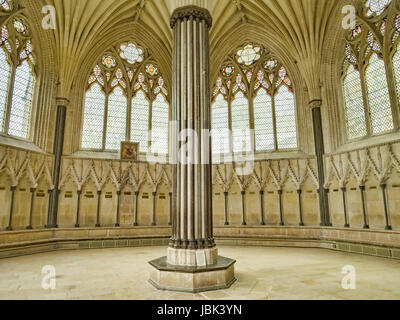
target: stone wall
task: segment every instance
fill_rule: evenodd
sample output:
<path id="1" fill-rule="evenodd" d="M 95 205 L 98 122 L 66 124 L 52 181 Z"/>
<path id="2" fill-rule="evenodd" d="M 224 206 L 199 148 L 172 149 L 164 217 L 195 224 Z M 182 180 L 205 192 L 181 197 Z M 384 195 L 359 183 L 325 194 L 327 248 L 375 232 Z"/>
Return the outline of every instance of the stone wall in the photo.
<path id="1" fill-rule="evenodd" d="M 137 222 L 139 226 L 153 226 L 153 196 L 155 204 L 154 213 L 156 226 L 169 226 L 170 215 L 171 166 L 166 164 L 136 163 L 114 160 L 86 159 L 70 157 L 63 157 L 59 201 L 58 224 L 60 228 L 70 228 L 76 225 L 78 198 L 80 192 L 79 227 L 94 227 L 97 221 L 98 194 L 100 190 L 100 226 L 105 227 L 114 227 L 117 219 L 118 193 L 120 193 L 119 217 L 120 225 L 126 227 L 133 226 L 134 220 L 136 192 L 138 197 L 137 212 Z M 237 175 L 233 164 L 219 164 L 213 166 L 213 201 L 215 226 L 225 225 L 225 194 L 227 194 L 227 219 L 230 226 L 240 226 L 242 222 L 242 192 L 244 192 L 245 220 L 248 226 L 259 226 L 261 221 L 261 196 L 264 201 L 264 219 L 267 226 L 275 226 L 280 224 L 280 205 L 279 196 L 281 192 L 283 221 L 286 226 L 298 226 L 300 221 L 298 190 L 301 190 L 301 200 L 303 219 L 305 226 L 319 226 L 318 181 L 314 158 L 306 158 L 291 160 L 272 160 L 256 161 L 252 175 L 242 177 Z M 344 212 L 342 188 L 346 188 L 347 211 L 349 224 L 353 228 L 364 227 L 360 186 L 365 186 L 365 204 L 368 223 L 372 229 L 384 230 L 386 224 L 383 197 L 381 185 L 386 185 L 389 222 L 394 230 L 400 230 L 400 143 L 393 143 L 325 156 L 326 183 L 325 188 L 329 190 L 329 197 L 331 220 L 335 227 L 344 227 Z M 48 205 L 48 190 L 52 190 L 52 155 L 8 147 L 0 146 L 0 227 L 3 231 L 9 224 L 10 209 L 12 192 L 10 187 L 15 187 L 12 226 L 13 230 L 24 229 L 29 225 L 30 206 L 33 192 L 32 226 L 36 229 L 45 227 Z"/>

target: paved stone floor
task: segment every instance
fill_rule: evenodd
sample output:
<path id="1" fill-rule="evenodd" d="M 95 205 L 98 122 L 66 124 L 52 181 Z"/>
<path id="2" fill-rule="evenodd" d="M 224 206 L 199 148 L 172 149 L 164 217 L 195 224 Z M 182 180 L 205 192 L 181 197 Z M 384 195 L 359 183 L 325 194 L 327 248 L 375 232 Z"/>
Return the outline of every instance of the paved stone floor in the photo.
<path id="1" fill-rule="evenodd" d="M 308 299 L 400 299 L 400 261 L 374 257 L 343 253 L 320 249 L 272 248 L 248 247 L 219 247 L 220 254 L 237 260 L 236 269 L 237 282 L 228 290 L 209 292 L 198 294 L 190 294 L 158 291 L 147 282 L 149 271 L 148 261 L 166 254 L 166 247 L 150 247 L 148 248 L 127 248 L 53 252 L 0 260 L 0 299 L 163 299 Z M 45 291 L 42 287 L 42 268 L 46 265 L 53 265 L 56 269 L 56 290 Z M 356 290 L 344 290 L 341 285 L 343 277 L 342 268 L 348 265 L 354 266 L 356 271 Z"/>

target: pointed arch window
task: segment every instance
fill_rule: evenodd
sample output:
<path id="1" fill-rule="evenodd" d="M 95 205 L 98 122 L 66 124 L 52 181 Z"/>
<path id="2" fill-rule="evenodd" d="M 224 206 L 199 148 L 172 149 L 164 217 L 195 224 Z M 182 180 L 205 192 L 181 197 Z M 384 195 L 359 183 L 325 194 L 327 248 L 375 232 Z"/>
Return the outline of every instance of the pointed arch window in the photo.
<path id="1" fill-rule="evenodd" d="M 232 134 L 233 152 L 236 153 L 251 151 L 250 131 L 249 110 L 249 105 L 248 100 L 243 93 L 244 92 L 239 91 L 234 97 L 232 101 L 231 107 L 232 119 Z"/>
<path id="2" fill-rule="evenodd" d="M 167 101 L 165 97 L 160 93 L 153 102 L 152 113 L 152 127 L 151 152 L 155 154 L 165 155 L 168 154 L 168 134 L 169 118 L 169 106 Z"/>
<path id="3" fill-rule="evenodd" d="M 228 103 L 222 94 L 219 94 L 216 98 L 212 105 L 211 110 L 212 132 L 212 150 L 213 154 L 225 154 L 229 153 L 229 120 Z"/>
<path id="4" fill-rule="evenodd" d="M 1 26 L 0 43 L 0 132 L 13 136 L 26 139 L 30 139 L 30 132 L 34 91 L 35 85 L 33 48 L 30 39 L 30 30 L 23 17 L 16 16 L 16 17 L 8 19 L 5 25 Z M 12 10 L 12 3 L 9 1 L 2 1 L 0 9 L 7 11 Z"/>
<path id="5" fill-rule="evenodd" d="M 242 49 L 238 50 L 236 55 L 229 58 L 223 64 L 213 92 L 213 113 L 215 108 L 225 101 L 229 111 L 227 115 L 229 121 L 222 120 L 231 132 L 232 138 L 229 147 L 230 152 L 236 153 L 253 151 L 260 152 L 271 152 L 281 150 L 292 150 L 298 148 L 296 105 L 293 87 L 286 68 L 268 51 L 256 45 L 245 45 Z M 212 128 L 217 130 L 219 123 L 213 121 Z M 220 143 L 221 139 L 213 133 L 213 139 Z M 213 153 L 221 153 L 221 149 L 213 148 Z M 224 141 L 229 142 L 229 138 Z"/>
<path id="6" fill-rule="evenodd" d="M 272 105 L 272 98 L 267 92 L 264 88 L 260 88 L 257 93 L 254 99 L 254 108 L 255 128 L 255 132 L 256 150 L 264 150 L 271 151 L 275 149 L 274 128 L 273 114 Z"/>
<path id="7" fill-rule="evenodd" d="M 350 65 L 347 69 L 343 84 L 346 108 L 346 122 L 347 132 L 348 136 L 352 139 L 361 137 L 366 135 L 367 131 L 365 117 L 365 112 L 363 100 L 361 81 L 360 75 L 359 71 L 355 69 L 353 65 Z"/>
<path id="8" fill-rule="evenodd" d="M 399 129 L 399 110 L 400 104 L 399 85 L 400 73 L 399 68 L 400 56 L 398 52 L 400 29 L 400 16 L 394 2 L 389 0 L 368 0 L 364 2 L 369 9 L 360 13 L 356 27 L 350 31 L 346 38 L 345 60 L 343 68 L 343 78 L 344 110 L 348 140 L 389 133 Z M 397 93 L 397 100 L 394 93 Z"/>
<path id="9" fill-rule="evenodd" d="M 103 141 L 103 128 L 105 112 L 105 95 L 101 88 L 99 84 L 95 83 L 86 93 L 84 116 L 83 130 L 82 139 L 82 147 L 86 149 L 102 149 Z"/>
<path id="10" fill-rule="evenodd" d="M 378 56 L 375 52 L 371 57 L 368 65 L 366 69 L 366 81 L 369 105 L 372 130 L 373 134 L 377 134 L 393 130 L 393 122 L 390 99 L 385 69 L 385 65 L 382 59 L 378 58 Z"/>
<path id="11" fill-rule="evenodd" d="M 131 138 L 133 142 L 138 142 L 140 145 L 140 152 L 148 153 L 148 147 L 149 117 L 150 103 L 145 94 L 143 90 L 139 90 L 133 98 L 132 101 L 131 124 Z"/>
<path id="12" fill-rule="evenodd" d="M 143 153 L 151 152 L 163 155 L 168 153 L 169 113 L 168 91 L 165 87 L 164 80 L 155 61 L 151 60 L 149 51 L 132 42 L 128 42 L 112 48 L 104 53 L 93 69 L 88 81 L 88 87 L 85 96 L 81 145 L 82 149 L 101 151 L 119 151 L 122 141 L 130 141 L 139 143 L 139 151 Z M 149 131 L 154 128 L 154 134 L 149 137 Z"/>
<path id="13" fill-rule="evenodd" d="M 120 143 L 125 140 L 126 133 L 126 129 L 127 99 L 123 91 L 120 87 L 116 87 L 110 95 L 107 108 L 107 116 L 106 139 L 106 150 L 118 150 L 120 147 Z"/>
<path id="14" fill-rule="evenodd" d="M 278 92 L 275 96 L 275 111 L 277 134 L 277 141 L 279 149 L 293 149 L 297 147 L 297 140 L 296 121 L 295 106 L 294 95 L 287 86 L 281 86 L 278 90 Z"/>
<path id="15" fill-rule="evenodd" d="M 8 92 L 10 79 L 11 75 L 11 67 L 9 63 L 8 64 L 7 56 L 3 48 L 0 48 L 0 83 L 2 84 L 0 87 L 0 127 L 4 129 L 5 112 L 6 114 L 7 104 Z"/>

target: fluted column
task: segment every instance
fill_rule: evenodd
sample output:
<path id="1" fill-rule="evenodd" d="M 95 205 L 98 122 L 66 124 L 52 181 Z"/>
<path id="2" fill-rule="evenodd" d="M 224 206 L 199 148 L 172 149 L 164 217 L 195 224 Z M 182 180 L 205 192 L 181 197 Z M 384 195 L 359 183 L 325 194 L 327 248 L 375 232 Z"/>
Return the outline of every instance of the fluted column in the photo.
<path id="1" fill-rule="evenodd" d="M 211 156 L 211 139 L 208 133 L 210 129 L 210 92 L 209 69 L 209 30 L 212 23 L 212 19 L 208 10 L 193 6 L 187 6 L 175 10 L 171 18 L 171 26 L 174 34 L 173 67 L 173 97 L 172 116 L 173 126 L 171 155 L 174 164 L 173 175 L 173 202 L 172 219 L 173 233 L 170 244 L 170 249 L 180 250 L 199 250 L 216 248 L 213 236 L 212 207 Z M 186 129 L 195 133 L 196 139 L 191 139 L 191 136 L 180 136 Z M 173 250 L 169 250 L 169 254 L 174 255 Z"/>
<path id="2" fill-rule="evenodd" d="M 324 161 L 323 157 L 325 152 L 323 135 L 322 120 L 321 112 L 322 100 L 314 100 L 310 102 L 310 106 L 312 110 L 313 127 L 314 135 L 315 149 L 317 166 L 319 183 L 319 187 L 318 191 L 319 197 L 319 203 L 321 222 L 321 226 L 332 226 L 330 220 L 329 211 L 328 194 L 324 187 L 325 180 Z"/>
<path id="3" fill-rule="evenodd" d="M 235 282 L 234 271 L 235 260 L 219 256 L 213 237 L 211 163 L 210 108 L 209 53 L 209 30 L 212 23 L 212 19 L 208 10 L 200 7 L 189 6 L 176 9 L 173 13 L 171 19 L 171 25 L 174 37 L 173 48 L 173 73 L 171 147 L 170 152 L 173 165 L 172 234 L 170 245 L 166 256 L 149 262 L 152 267 L 149 282 L 159 289 L 194 293 L 228 288 Z M 174 4 L 182 2 L 174 1 Z"/>
<path id="4" fill-rule="evenodd" d="M 77 193 L 77 206 L 76 221 L 75 228 L 79 228 L 80 226 L 79 222 L 80 218 L 80 212 L 81 200 L 82 190 L 78 190 Z"/>
<path id="5" fill-rule="evenodd" d="M 134 226 L 138 226 L 138 200 L 139 192 L 137 191 L 135 191 L 134 198 L 135 199 L 134 206 L 134 211 L 133 224 Z"/>
<path id="6" fill-rule="evenodd" d="M 344 219 L 345 223 L 344 226 L 345 228 L 349 228 L 350 226 L 348 221 L 347 208 L 347 204 L 346 195 L 347 189 L 346 187 L 342 187 L 341 189 L 342 193 L 342 197 L 344 210 Z"/>
<path id="7" fill-rule="evenodd" d="M 67 107 L 69 103 L 68 99 L 64 98 L 57 98 L 56 102 L 57 104 L 57 110 L 55 130 L 54 145 L 53 149 L 54 157 L 53 177 L 53 181 L 54 189 L 50 191 L 49 201 L 49 205 L 48 218 L 46 228 L 56 228 L 57 226 L 58 204 L 60 191 L 59 186 L 63 148 L 64 144 L 65 124 L 66 119 Z"/>
<path id="8" fill-rule="evenodd" d="M 30 189 L 31 195 L 30 209 L 29 218 L 29 223 L 27 227 L 26 228 L 27 230 L 31 230 L 33 229 L 32 224 L 33 214 L 34 204 L 34 200 L 35 196 L 36 188 L 32 188 Z"/>

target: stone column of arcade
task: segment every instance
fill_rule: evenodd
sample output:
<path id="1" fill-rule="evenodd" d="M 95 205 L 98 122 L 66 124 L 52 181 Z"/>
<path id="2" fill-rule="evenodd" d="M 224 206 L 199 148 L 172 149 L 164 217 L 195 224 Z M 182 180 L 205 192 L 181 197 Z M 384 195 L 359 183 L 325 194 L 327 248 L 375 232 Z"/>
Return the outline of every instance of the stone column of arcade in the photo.
<path id="1" fill-rule="evenodd" d="M 173 126 L 171 155 L 174 159 L 172 219 L 172 236 L 166 256 L 150 262 L 151 268 L 150 281 L 157 289 L 188 292 L 198 292 L 228 288 L 235 282 L 234 269 L 235 261 L 218 255 L 213 236 L 211 164 L 211 139 L 208 133 L 210 128 L 210 92 L 209 69 L 209 30 L 212 24 L 212 17 L 207 9 L 195 6 L 187 6 L 176 9 L 172 14 L 171 21 L 174 36 L 173 61 L 173 99 L 172 114 Z M 185 130 L 190 130 L 197 135 L 197 143 L 189 143 L 193 140 L 180 141 L 180 133 Z M 187 144 L 187 149 L 181 147 Z"/>

